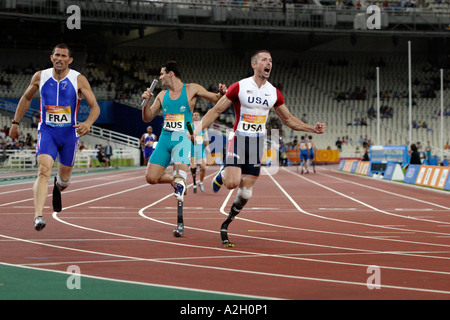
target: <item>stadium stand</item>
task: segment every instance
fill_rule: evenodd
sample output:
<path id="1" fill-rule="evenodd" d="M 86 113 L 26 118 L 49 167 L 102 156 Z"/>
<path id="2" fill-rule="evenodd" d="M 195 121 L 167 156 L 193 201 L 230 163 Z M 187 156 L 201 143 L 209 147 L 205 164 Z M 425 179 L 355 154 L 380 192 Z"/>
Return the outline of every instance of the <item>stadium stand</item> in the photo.
<path id="1" fill-rule="evenodd" d="M 407 59 L 401 55 L 381 55 L 337 54 L 333 52 L 321 52 L 309 51 L 294 56 L 289 54 L 278 53 L 273 74 L 270 80 L 281 89 L 286 98 L 286 103 L 295 115 L 300 118 L 305 114 L 309 122 L 323 121 L 327 123 L 328 131 L 326 135 L 315 137 L 315 143 L 320 148 L 335 147 L 334 143 L 338 137 L 347 138 L 341 151 L 349 156 L 359 155 L 356 148 L 361 149 L 359 142 L 361 137 L 367 137 L 372 143 L 376 143 L 376 120 L 368 114 L 369 108 L 377 106 L 376 95 L 375 67 L 380 66 L 380 84 L 381 106 L 392 108 L 393 112 L 390 116 L 382 114 L 380 138 L 382 144 L 405 144 L 408 139 Z M 211 89 L 215 88 L 219 82 L 229 84 L 248 75 L 250 71 L 248 58 L 230 51 L 210 50 L 145 49 L 132 47 L 128 48 L 121 47 L 114 50 L 112 65 L 100 65 L 88 64 L 80 70 L 91 82 L 94 92 L 99 100 L 115 100 L 138 108 L 141 101 L 141 92 L 154 78 L 158 78 L 159 66 L 168 59 L 182 61 L 184 82 L 198 82 Z M 424 144 L 429 140 L 433 146 L 439 146 L 439 97 L 438 70 L 428 62 L 426 56 L 416 55 L 412 73 L 414 79 L 412 120 L 428 123 L 428 128 L 417 128 L 413 136 Z M 0 95 L 4 98 L 19 98 L 28 84 L 30 74 L 10 71 L 5 67 L 0 74 L 0 78 L 10 80 L 14 85 L 1 87 Z M 220 122 L 230 127 L 234 121 L 234 116 L 231 112 L 220 116 Z M 199 101 L 197 108 L 202 112 L 206 112 L 211 105 L 204 101 Z M 449 117 L 445 116 L 445 135 L 450 135 Z M 367 125 L 355 123 L 355 119 L 365 119 Z M 285 141 L 289 141 L 288 133 L 282 130 Z M 444 97 L 447 101 L 450 95 L 447 89 Z"/>

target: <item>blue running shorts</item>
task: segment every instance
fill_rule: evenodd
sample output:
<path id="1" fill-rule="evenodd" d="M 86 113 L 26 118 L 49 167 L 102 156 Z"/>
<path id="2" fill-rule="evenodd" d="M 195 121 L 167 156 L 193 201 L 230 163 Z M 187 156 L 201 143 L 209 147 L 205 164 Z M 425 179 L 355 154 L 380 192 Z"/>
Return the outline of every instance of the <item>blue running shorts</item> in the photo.
<path id="1" fill-rule="evenodd" d="M 72 167 L 74 166 L 76 154 L 79 138 L 76 132 L 76 129 L 71 126 L 65 127 L 51 127 L 41 123 L 39 127 L 36 149 L 36 156 L 43 154 L 50 155 L 55 162 L 57 156 L 61 164 Z"/>

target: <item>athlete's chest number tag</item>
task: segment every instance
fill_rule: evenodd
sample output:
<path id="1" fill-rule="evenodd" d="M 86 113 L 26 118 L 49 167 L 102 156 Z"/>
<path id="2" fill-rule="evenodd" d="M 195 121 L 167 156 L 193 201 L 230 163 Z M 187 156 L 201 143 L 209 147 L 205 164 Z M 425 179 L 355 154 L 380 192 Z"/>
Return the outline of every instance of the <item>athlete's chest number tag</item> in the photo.
<path id="1" fill-rule="evenodd" d="M 185 130 L 184 125 L 184 115 L 182 114 L 167 114 L 165 115 L 164 124 L 164 129 L 168 131 L 183 131 Z"/>
<path id="2" fill-rule="evenodd" d="M 57 126 L 61 127 L 70 126 L 71 124 L 71 110 L 70 106 L 52 106 L 48 105 L 47 107 L 46 105 L 46 124 L 52 126 Z"/>
<path id="3" fill-rule="evenodd" d="M 255 115 L 243 114 L 242 117 L 240 124 L 240 131 L 246 132 L 249 133 L 264 133 L 265 129 L 266 115 Z"/>

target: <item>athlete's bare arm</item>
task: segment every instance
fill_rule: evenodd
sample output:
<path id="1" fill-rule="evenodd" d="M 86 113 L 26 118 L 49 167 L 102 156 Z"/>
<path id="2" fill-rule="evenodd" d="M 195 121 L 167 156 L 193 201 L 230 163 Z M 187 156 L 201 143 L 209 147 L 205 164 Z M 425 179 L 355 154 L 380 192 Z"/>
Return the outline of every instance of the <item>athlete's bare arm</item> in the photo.
<path id="1" fill-rule="evenodd" d="M 167 91 L 168 90 L 164 90 L 159 93 L 156 97 L 152 105 L 150 107 L 150 100 L 152 96 L 153 98 L 153 93 L 149 94 L 149 87 L 142 95 L 142 99 L 144 100 L 148 99 L 148 100 L 147 104 L 143 106 L 142 111 L 142 117 L 143 121 L 147 123 L 150 122 L 161 112 L 162 108 L 162 102 L 164 95 Z"/>
<path id="2" fill-rule="evenodd" d="M 203 130 L 209 127 L 219 116 L 222 113 L 231 105 L 232 101 L 225 96 L 223 96 L 217 103 L 214 107 L 209 110 L 202 119 L 201 122 L 202 125 L 194 129 L 194 137 L 198 134 Z"/>
<path id="3" fill-rule="evenodd" d="M 78 83 L 78 88 L 80 92 L 84 97 L 90 109 L 89 115 L 87 119 L 83 122 L 79 123 L 73 126 L 78 129 L 77 130 L 78 135 L 81 136 L 88 134 L 92 125 L 96 121 L 100 114 L 100 108 L 98 104 L 94 94 L 88 81 L 85 76 L 80 74 L 77 79 Z"/>
<path id="4" fill-rule="evenodd" d="M 279 117 L 285 125 L 294 130 L 298 131 L 302 131 L 315 133 L 320 134 L 324 133 L 326 129 L 325 123 L 317 123 L 316 126 L 313 126 L 305 123 L 291 114 L 291 113 L 284 103 L 282 106 L 275 107 L 275 112 Z"/>
<path id="5" fill-rule="evenodd" d="M 194 83 L 191 83 L 186 85 L 186 89 L 188 93 L 188 95 L 193 97 L 195 96 L 206 99 L 207 100 L 214 103 L 217 103 L 220 99 L 226 92 L 227 88 L 224 84 L 219 83 L 219 91 L 218 93 L 214 93 L 207 90 L 202 86 L 198 84 Z"/>
<path id="6" fill-rule="evenodd" d="M 29 108 L 30 104 L 35 93 L 38 91 L 40 82 L 41 71 L 37 71 L 33 76 L 29 85 L 19 101 L 15 114 L 14 118 L 17 122 L 21 122 L 20 121 Z M 9 135 L 13 139 L 18 138 L 18 125 L 11 125 Z"/>

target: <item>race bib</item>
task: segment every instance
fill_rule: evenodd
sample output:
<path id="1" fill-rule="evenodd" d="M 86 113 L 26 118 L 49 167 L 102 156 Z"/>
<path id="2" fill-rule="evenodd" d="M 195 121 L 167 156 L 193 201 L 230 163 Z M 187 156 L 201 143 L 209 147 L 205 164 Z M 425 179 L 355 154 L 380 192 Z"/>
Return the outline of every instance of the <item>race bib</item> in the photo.
<path id="1" fill-rule="evenodd" d="M 47 105 L 46 108 L 46 124 L 50 126 L 57 127 L 66 127 L 71 125 L 71 107 L 69 106 L 53 106 Z"/>
<path id="2" fill-rule="evenodd" d="M 204 139 L 202 135 L 197 135 L 195 138 L 196 144 L 198 145 L 202 145 L 204 141 Z"/>
<path id="3" fill-rule="evenodd" d="M 183 131 L 185 130 L 184 123 L 184 114 L 166 114 L 164 120 L 164 129 L 168 131 Z"/>
<path id="4" fill-rule="evenodd" d="M 243 114 L 240 123 L 239 127 L 239 131 L 247 133 L 251 133 L 255 134 L 260 133 L 265 133 L 265 131 L 266 115 L 255 115 Z"/>

